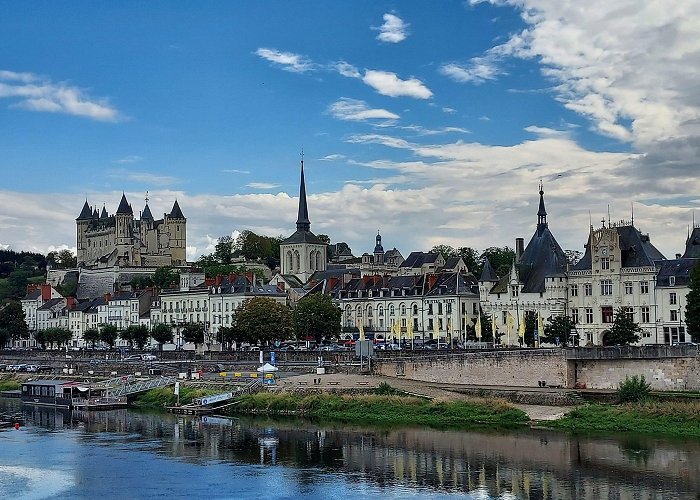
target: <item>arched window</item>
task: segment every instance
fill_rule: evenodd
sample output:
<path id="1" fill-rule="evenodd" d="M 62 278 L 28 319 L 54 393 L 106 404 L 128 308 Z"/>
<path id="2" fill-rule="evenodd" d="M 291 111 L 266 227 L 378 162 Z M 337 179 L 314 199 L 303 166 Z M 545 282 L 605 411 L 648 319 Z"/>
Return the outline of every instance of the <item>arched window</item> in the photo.
<path id="1" fill-rule="evenodd" d="M 418 314 L 418 308 L 417 304 L 413 304 L 413 314 L 416 315 Z"/>
<path id="2" fill-rule="evenodd" d="M 378 316 L 382 317 L 383 315 L 384 317 L 384 310 L 383 306 L 380 305 L 378 308 Z"/>
<path id="3" fill-rule="evenodd" d="M 295 251 L 294 254 L 294 258 L 295 262 L 294 271 L 299 272 L 300 272 L 300 255 L 298 251 Z"/>
<path id="4" fill-rule="evenodd" d="M 352 314 L 351 306 L 349 305 L 347 305 L 345 309 L 347 317 L 350 318 Z"/>
<path id="5" fill-rule="evenodd" d="M 401 303 L 400 306 L 401 315 L 406 315 L 406 311 L 407 309 L 405 304 L 403 303 Z"/>
<path id="6" fill-rule="evenodd" d="M 367 307 L 367 316 L 368 318 L 372 318 L 373 316 L 373 309 L 371 305 Z"/>
<path id="7" fill-rule="evenodd" d="M 322 251 L 318 251 L 316 255 L 316 269 L 319 270 L 323 270 L 324 268 L 323 257 L 323 253 Z"/>
<path id="8" fill-rule="evenodd" d="M 285 272 L 289 272 L 293 271 L 293 255 L 291 250 L 288 250 L 286 254 L 286 266 Z"/>
<path id="9" fill-rule="evenodd" d="M 392 316 L 396 315 L 395 314 L 395 308 L 394 304 L 391 304 L 389 307 L 389 314 Z"/>
<path id="10" fill-rule="evenodd" d="M 356 308 L 356 314 L 358 318 L 362 318 L 363 315 L 362 306 L 358 305 Z"/>
<path id="11" fill-rule="evenodd" d="M 311 272 L 316 270 L 316 251 L 311 251 L 309 255 L 309 262 Z"/>

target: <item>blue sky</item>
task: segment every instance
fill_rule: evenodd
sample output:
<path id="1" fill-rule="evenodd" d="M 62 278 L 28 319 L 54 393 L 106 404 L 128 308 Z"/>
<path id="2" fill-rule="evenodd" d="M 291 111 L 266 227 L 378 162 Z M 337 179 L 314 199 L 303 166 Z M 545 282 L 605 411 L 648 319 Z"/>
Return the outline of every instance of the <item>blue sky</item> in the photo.
<path id="1" fill-rule="evenodd" d="M 39 251 L 75 247 L 75 220 L 85 199 L 113 213 L 123 190 L 137 212 L 148 190 L 154 215 L 168 211 L 176 198 L 188 219 L 188 257 L 209 253 L 217 237 L 246 229 L 269 235 L 288 235 L 294 228 L 300 150 L 304 150 L 312 230 L 349 243 L 356 255 L 371 250 L 377 229 L 382 231 L 385 247 L 397 247 L 405 254 L 441 243 L 476 247 L 512 245 L 516 236 L 531 236 L 536 220 L 538 182 L 543 179 L 551 228 L 564 248 L 583 249 L 591 219 L 598 226 L 609 204 L 613 220 L 628 219 L 634 203 L 636 225 L 669 257 L 680 251 L 700 193 L 697 170 L 700 129 L 698 2 L 662 3 L 631 1 L 585 3 L 554 0 L 403 2 L 301 0 L 246 2 L 16 2 L 4 6 L 0 23 L 0 169 L 4 173 L 0 196 L 0 246 Z"/>

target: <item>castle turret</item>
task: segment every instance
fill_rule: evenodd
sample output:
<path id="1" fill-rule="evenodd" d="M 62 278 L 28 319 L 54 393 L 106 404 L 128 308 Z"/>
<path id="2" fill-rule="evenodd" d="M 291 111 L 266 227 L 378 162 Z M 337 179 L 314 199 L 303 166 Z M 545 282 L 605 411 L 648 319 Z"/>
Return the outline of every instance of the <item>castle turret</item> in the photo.
<path id="1" fill-rule="evenodd" d="M 84 263 L 87 259 L 86 250 L 87 252 L 87 238 L 86 234 L 92 215 L 92 211 L 86 198 L 83 208 L 76 220 L 77 230 L 77 241 L 76 239 L 77 260 L 78 264 Z"/>
<path id="2" fill-rule="evenodd" d="M 164 218 L 169 236 L 169 243 L 172 261 L 173 265 L 186 265 L 186 219 L 180 208 L 177 200 L 175 200 L 170 214 L 166 214 Z"/>

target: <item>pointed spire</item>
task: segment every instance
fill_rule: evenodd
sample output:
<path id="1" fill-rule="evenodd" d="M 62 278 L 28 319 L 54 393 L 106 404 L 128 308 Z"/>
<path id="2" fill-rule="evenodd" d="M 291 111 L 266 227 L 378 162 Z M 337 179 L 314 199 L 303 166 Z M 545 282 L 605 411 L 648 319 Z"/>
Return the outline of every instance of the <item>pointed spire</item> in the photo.
<path id="1" fill-rule="evenodd" d="M 92 210 L 91 210 L 89 205 L 87 199 L 86 199 L 83 207 L 77 219 L 75 220 L 86 220 L 91 218 L 92 216 Z"/>
<path id="2" fill-rule="evenodd" d="M 174 218 L 185 219 L 185 217 L 182 212 L 178 203 L 176 199 L 173 206 L 173 207 L 169 216 L 170 218 Z"/>
<path id="3" fill-rule="evenodd" d="M 308 214 L 305 185 L 304 172 L 303 149 L 300 157 L 302 157 L 301 162 L 300 191 L 297 223 L 296 221 L 297 230 L 305 231 L 306 232 L 310 231 L 310 222 Z"/>
<path id="4" fill-rule="evenodd" d="M 124 193 L 123 194 L 120 203 L 116 212 L 117 215 L 133 215 L 133 212 L 128 202 Z"/>
<path id="5" fill-rule="evenodd" d="M 147 202 L 141 216 L 141 220 L 153 220 L 153 217 L 148 204 Z"/>
<path id="6" fill-rule="evenodd" d="M 491 265 L 488 259 L 485 257 L 483 267 L 481 275 L 479 281 L 484 282 L 495 282 L 499 280 Z"/>
<path id="7" fill-rule="evenodd" d="M 100 216 L 100 218 L 108 218 L 108 213 L 107 213 L 105 205 L 103 203 L 103 207 Z"/>
<path id="8" fill-rule="evenodd" d="M 384 253 L 383 247 L 382 244 L 382 239 L 379 231 L 378 229 L 377 234 L 375 241 L 375 244 L 374 253 Z"/>
<path id="9" fill-rule="evenodd" d="M 98 219 L 99 217 L 99 213 L 97 208 L 95 206 L 92 216 L 94 219 Z"/>
<path id="10" fill-rule="evenodd" d="M 547 213 L 545 207 L 544 198 L 543 196 L 544 194 L 542 181 L 540 181 L 539 191 L 540 199 L 539 203 L 538 218 L 537 230 L 538 236 L 541 236 L 544 230 L 548 226 L 547 221 Z"/>

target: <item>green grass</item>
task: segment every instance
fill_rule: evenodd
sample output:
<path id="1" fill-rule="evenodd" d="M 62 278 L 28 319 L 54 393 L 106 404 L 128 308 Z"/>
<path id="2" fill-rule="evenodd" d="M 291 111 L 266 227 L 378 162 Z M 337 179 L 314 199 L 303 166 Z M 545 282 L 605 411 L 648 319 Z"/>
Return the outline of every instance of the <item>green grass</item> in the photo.
<path id="1" fill-rule="evenodd" d="M 0 379 L 0 391 L 12 390 L 16 390 L 20 389 L 21 385 L 21 384 L 18 380 L 14 379 Z"/>
<path id="2" fill-rule="evenodd" d="M 661 402 L 653 400 L 649 400 L 641 402 L 617 405 L 597 404 L 592 404 L 580 407 L 558 420 L 543 424 L 549 427 L 568 430 L 579 433 L 600 432 L 628 432 L 646 434 L 662 435 L 672 437 L 689 437 L 700 438 L 700 402 L 694 401 L 673 401 Z"/>
<path id="3" fill-rule="evenodd" d="M 345 395 L 321 394 L 304 396 L 285 393 L 279 394 L 260 393 L 241 397 L 233 410 L 241 413 L 252 412 L 275 414 L 295 413 L 315 418 L 346 423 L 368 423 L 384 425 L 423 425 L 438 428 L 484 426 L 514 427 L 525 423 L 529 420 L 525 413 L 499 400 L 485 400 L 479 403 L 462 401 L 446 402 L 431 402 L 420 398 L 385 395 Z"/>
<path id="4" fill-rule="evenodd" d="M 136 395 L 131 402 L 134 406 L 148 408 L 161 408 L 165 406 L 173 405 L 177 402 L 177 398 L 172 387 L 164 387 L 150 390 Z M 216 393 L 216 391 L 181 386 L 180 387 L 180 403 L 185 404 L 190 403 L 192 399 Z"/>

